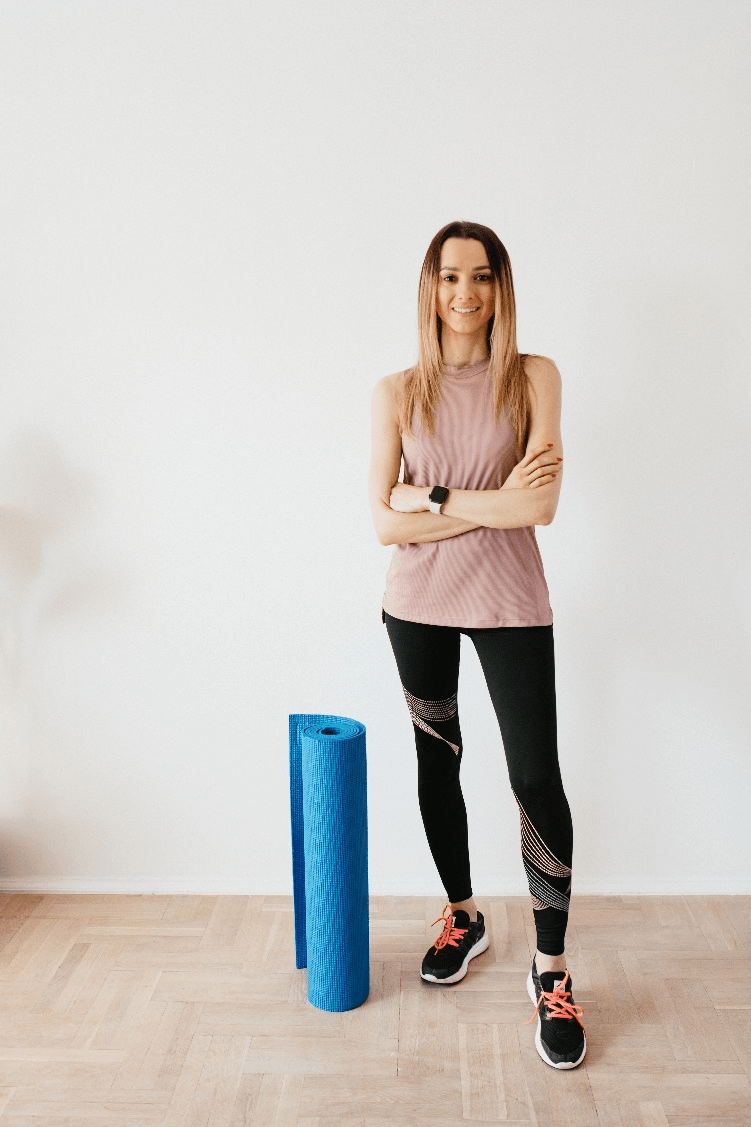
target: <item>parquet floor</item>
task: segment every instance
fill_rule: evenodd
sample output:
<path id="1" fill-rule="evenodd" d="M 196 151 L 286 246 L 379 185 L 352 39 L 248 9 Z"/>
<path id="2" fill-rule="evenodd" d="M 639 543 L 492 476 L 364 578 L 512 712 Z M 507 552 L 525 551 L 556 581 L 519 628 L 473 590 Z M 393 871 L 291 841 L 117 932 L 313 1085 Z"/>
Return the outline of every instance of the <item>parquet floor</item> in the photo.
<path id="1" fill-rule="evenodd" d="M 466 978 L 454 987 L 432 986 L 419 979 L 419 961 L 439 928 L 428 926 L 444 906 L 434 898 L 373 898 L 371 902 L 371 994 L 364 1006 L 342 1014 L 320 1012 L 307 1003 L 305 971 L 295 971 L 290 897 L 47 895 L 0 893 L 0 1127 L 241 1127 L 443 1127 L 494 1122 L 582 1127 L 707 1127 L 751 1125 L 751 897 L 574 897 L 567 939 L 568 961 L 588 1036 L 588 1055 L 580 1068 L 561 1073 L 543 1064 L 536 1052 L 525 983 L 535 943 L 528 897 L 477 898 L 489 924 L 491 948 L 473 962 Z"/>

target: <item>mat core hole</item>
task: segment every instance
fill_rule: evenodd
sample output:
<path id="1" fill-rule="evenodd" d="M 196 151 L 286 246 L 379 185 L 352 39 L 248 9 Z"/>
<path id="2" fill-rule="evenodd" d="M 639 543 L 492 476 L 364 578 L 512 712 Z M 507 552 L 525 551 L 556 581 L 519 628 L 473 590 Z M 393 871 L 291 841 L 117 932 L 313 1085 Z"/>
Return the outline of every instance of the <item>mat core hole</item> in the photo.
<path id="1" fill-rule="evenodd" d="M 325 728 L 321 730 L 322 734 L 330 735 L 338 734 L 338 729 L 332 728 Z"/>

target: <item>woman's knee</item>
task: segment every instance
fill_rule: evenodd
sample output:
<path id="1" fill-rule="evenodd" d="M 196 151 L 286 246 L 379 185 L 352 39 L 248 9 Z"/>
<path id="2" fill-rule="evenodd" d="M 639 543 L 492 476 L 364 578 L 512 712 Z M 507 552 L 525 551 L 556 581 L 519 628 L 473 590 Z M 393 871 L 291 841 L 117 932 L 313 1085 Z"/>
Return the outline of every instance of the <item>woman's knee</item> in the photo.
<path id="1" fill-rule="evenodd" d="M 529 807 L 533 808 L 546 805 L 565 796 L 560 771 L 546 772 L 523 770 L 511 774 L 511 786 L 518 800 L 525 808 Z"/>
<path id="2" fill-rule="evenodd" d="M 455 744 L 451 746 L 437 746 L 437 741 L 432 741 L 432 746 L 428 748 L 418 745 L 417 754 L 418 776 L 418 786 L 428 788 L 432 786 L 441 787 L 455 785 L 459 779 L 461 763 L 461 744 Z M 453 747 L 458 747 L 458 752 L 453 751 Z"/>

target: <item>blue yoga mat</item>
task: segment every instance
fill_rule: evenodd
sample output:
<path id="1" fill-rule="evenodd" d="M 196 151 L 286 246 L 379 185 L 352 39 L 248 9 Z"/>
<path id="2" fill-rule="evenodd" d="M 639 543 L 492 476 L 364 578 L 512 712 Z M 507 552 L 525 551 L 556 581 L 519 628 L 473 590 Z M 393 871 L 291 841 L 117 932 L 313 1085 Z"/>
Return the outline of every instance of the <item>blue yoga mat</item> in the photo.
<path id="1" fill-rule="evenodd" d="M 364 1002 L 369 993 L 369 928 L 368 905 L 366 735 L 365 726 L 349 718 L 331 715 L 289 714 L 291 825 L 295 936 L 297 969 L 307 967 L 308 1000 L 319 1009 L 336 1012 L 355 1008 Z"/>

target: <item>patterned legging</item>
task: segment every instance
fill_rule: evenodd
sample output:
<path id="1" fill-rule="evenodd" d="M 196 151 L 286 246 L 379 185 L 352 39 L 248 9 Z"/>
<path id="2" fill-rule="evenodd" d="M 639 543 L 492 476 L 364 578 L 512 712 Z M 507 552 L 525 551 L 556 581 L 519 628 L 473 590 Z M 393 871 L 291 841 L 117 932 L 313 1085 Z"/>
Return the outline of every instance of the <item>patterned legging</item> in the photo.
<path id="1" fill-rule="evenodd" d="M 456 903 L 472 897 L 466 811 L 459 779 L 462 747 L 457 701 L 461 633 L 468 636 L 476 648 L 499 724 L 511 786 L 520 811 L 522 856 L 531 896 L 539 951 L 551 955 L 563 954 L 570 896 L 573 835 L 572 820 L 561 777 L 558 758 L 553 626 L 479 628 L 438 626 L 398 619 L 382 611 L 413 725 L 418 761 L 418 798 L 428 843 L 449 900 Z"/>

